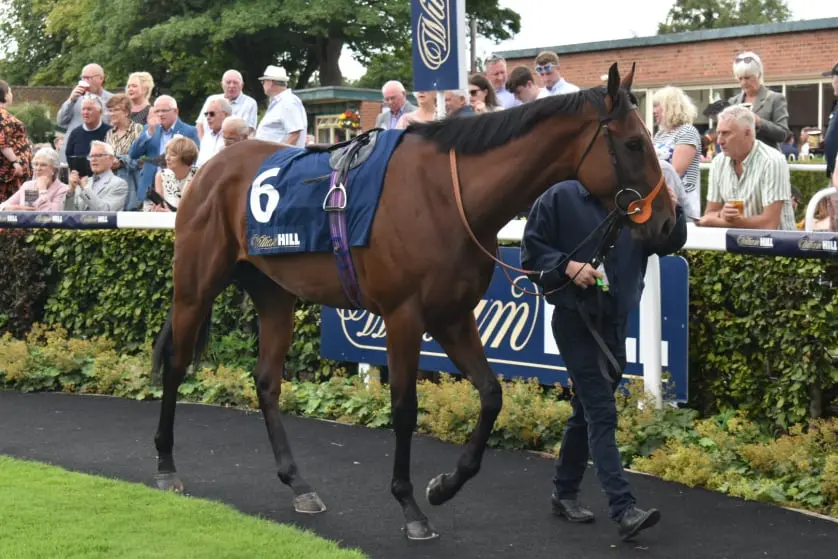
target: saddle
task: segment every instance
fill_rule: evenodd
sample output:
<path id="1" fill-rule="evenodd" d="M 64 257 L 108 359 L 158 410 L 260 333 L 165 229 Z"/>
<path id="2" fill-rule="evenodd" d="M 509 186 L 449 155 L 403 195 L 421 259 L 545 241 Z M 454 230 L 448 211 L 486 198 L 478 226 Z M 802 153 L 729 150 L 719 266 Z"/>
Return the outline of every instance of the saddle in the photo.
<path id="1" fill-rule="evenodd" d="M 333 144 L 325 144 L 311 145 L 305 148 L 310 152 L 319 153 L 330 152 L 329 162 L 330 168 L 343 176 L 350 170 L 359 166 L 368 159 L 374 148 L 378 133 L 383 129 L 377 128 L 362 133 L 349 140 Z"/>

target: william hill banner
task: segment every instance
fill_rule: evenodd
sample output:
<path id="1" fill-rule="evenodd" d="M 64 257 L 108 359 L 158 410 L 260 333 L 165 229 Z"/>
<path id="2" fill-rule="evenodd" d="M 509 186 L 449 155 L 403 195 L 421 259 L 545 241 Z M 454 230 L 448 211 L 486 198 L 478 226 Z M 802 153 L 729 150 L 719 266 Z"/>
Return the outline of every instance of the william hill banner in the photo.
<path id="1" fill-rule="evenodd" d="M 411 10 L 412 52 L 414 91 L 437 91 L 466 88 L 466 73 L 467 69 L 466 52 L 465 0 L 411 0 Z"/>
<path id="2" fill-rule="evenodd" d="M 512 287 L 497 264 L 487 292 L 474 310 L 481 338 L 490 364 L 495 373 L 510 379 L 515 377 L 536 378 L 544 385 L 559 383 L 567 385 L 568 377 L 564 363 L 553 338 L 550 326 L 553 308 L 543 298 L 525 294 Z M 683 402 L 687 400 L 688 336 L 688 267 L 685 259 L 678 256 L 661 257 L 662 368 L 670 374 L 669 385 L 676 401 Z M 322 312 L 321 356 L 340 361 L 386 365 L 386 329 L 382 317 L 362 310 L 336 309 L 324 306 Z M 642 377 L 645 355 L 641 353 L 638 310 L 630 317 L 626 347 L 627 365 L 624 377 Z M 459 372 L 438 344 L 426 333 L 421 349 L 419 369 L 431 371 L 442 371 L 455 374 Z M 506 263 L 520 268 L 520 248 L 503 247 L 502 256 Z M 524 275 L 510 273 L 510 277 L 522 288 L 532 291 L 534 287 Z"/>

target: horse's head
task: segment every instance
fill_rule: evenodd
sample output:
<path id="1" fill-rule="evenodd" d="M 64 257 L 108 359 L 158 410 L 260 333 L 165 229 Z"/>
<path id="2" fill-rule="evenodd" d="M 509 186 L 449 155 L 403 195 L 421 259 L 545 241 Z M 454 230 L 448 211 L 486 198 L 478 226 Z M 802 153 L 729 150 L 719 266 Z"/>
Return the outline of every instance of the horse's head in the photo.
<path id="1" fill-rule="evenodd" d="M 616 62 L 609 69 L 608 82 L 603 91 L 602 103 L 598 108 L 598 129 L 577 163 L 577 176 L 580 182 L 610 210 L 617 208 L 627 214 L 632 231 L 641 238 L 650 238 L 670 233 L 675 221 L 675 209 L 667 189 L 649 133 L 639 115 L 631 88 L 634 72 L 634 64 L 629 74 L 621 81 Z"/>

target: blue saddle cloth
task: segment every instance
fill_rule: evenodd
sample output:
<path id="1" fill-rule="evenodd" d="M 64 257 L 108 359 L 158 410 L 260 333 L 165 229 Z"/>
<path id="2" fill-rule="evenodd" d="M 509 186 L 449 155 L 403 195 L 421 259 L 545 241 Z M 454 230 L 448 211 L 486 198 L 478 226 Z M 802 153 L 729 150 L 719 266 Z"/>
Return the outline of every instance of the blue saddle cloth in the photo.
<path id="1" fill-rule="evenodd" d="M 300 148 L 279 149 L 263 162 L 248 192 L 247 227 L 248 251 L 250 255 L 263 255 L 309 252 L 332 252 L 328 213 L 323 210 L 323 203 L 329 191 L 332 170 L 329 164 L 330 152 L 316 153 Z M 345 210 L 348 247 L 366 246 L 382 189 L 385 175 L 390 158 L 401 140 L 404 130 L 387 130 L 379 132 L 372 152 L 367 160 L 349 172 L 346 183 L 347 201 Z"/>

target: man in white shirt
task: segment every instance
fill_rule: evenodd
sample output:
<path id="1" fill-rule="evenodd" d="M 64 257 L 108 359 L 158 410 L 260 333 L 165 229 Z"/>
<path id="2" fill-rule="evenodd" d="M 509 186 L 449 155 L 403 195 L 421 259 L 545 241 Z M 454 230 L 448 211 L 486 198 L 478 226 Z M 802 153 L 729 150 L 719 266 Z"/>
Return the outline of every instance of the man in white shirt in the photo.
<path id="1" fill-rule="evenodd" d="M 550 94 L 546 89 L 536 85 L 533 75 L 528 68 L 521 66 L 517 66 L 510 74 L 507 83 L 507 89 L 522 103 L 527 103 L 550 96 Z"/>
<path id="2" fill-rule="evenodd" d="M 232 115 L 243 118 L 248 125 L 255 129 L 257 124 L 257 116 L 258 108 L 255 99 L 243 93 L 243 79 L 241 74 L 237 70 L 231 69 L 225 72 L 222 78 L 221 83 L 223 90 L 223 94 L 217 94 L 211 95 L 206 99 L 202 108 L 196 121 L 196 126 L 198 137 L 202 139 L 203 135 L 206 130 L 206 119 L 205 114 L 209 109 L 209 102 L 214 99 L 221 97 L 227 100 L 232 107 L 233 112 Z"/>
<path id="3" fill-rule="evenodd" d="M 287 86 L 289 79 L 285 69 L 275 66 L 269 65 L 260 79 L 265 93 L 270 100 L 269 106 L 257 128 L 255 138 L 261 140 L 287 144 L 301 148 L 305 147 L 307 128 L 307 116 L 302 102 Z"/>
<path id="4" fill-rule="evenodd" d="M 232 114 L 233 110 L 231 103 L 223 97 L 219 97 L 209 101 L 208 110 L 201 115 L 206 118 L 207 130 L 201 139 L 198 158 L 195 164 L 197 168 L 203 164 L 224 147 L 224 143 L 222 131 L 222 124 L 226 118 Z"/>
<path id="5" fill-rule="evenodd" d="M 554 52 L 550 51 L 545 51 L 538 54 L 535 60 L 535 71 L 541 77 L 545 89 L 549 95 L 554 95 L 570 93 L 579 91 L 579 87 L 566 81 L 561 75 L 558 55 Z"/>
<path id="6" fill-rule="evenodd" d="M 718 142 L 723 151 L 713 159 L 711 165 L 705 212 L 698 225 L 709 227 L 724 227 L 741 229 L 796 230 L 792 201 L 789 166 L 783 154 L 777 149 L 762 142 L 756 138 L 755 118 L 752 110 L 741 105 L 732 105 L 723 110 L 717 117 Z"/>

